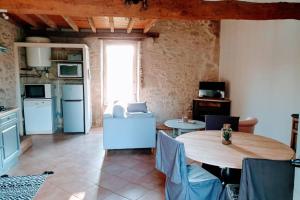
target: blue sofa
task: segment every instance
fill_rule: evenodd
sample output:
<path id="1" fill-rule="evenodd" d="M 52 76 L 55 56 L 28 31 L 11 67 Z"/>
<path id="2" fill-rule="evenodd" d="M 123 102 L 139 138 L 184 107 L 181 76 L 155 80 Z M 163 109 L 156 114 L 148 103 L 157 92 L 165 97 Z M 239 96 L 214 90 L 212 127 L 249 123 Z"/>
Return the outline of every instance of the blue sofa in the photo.
<path id="1" fill-rule="evenodd" d="M 104 149 L 108 150 L 113 149 L 124 149 L 147 148 L 154 148 L 156 144 L 156 122 L 155 118 L 151 112 L 147 112 L 143 113 L 142 112 L 132 113 L 125 112 L 123 116 L 117 116 L 115 115 L 113 106 L 106 109 L 103 118 Z M 125 107 L 124 110 L 128 110 Z"/>

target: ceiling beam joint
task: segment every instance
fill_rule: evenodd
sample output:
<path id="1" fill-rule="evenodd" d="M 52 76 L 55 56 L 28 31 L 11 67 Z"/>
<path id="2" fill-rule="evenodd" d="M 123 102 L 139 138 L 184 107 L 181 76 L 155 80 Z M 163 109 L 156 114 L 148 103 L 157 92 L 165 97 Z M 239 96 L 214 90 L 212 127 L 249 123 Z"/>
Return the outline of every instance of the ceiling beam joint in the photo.
<path id="1" fill-rule="evenodd" d="M 145 25 L 144 29 L 144 33 L 146 33 L 154 26 L 157 21 L 157 19 L 153 19 L 151 20 Z"/>
<path id="2" fill-rule="evenodd" d="M 67 16 L 62 16 L 64 19 L 68 24 L 74 31 L 79 32 L 79 29 L 75 22 L 69 17 Z"/>
<path id="3" fill-rule="evenodd" d="M 127 29 L 127 33 L 130 33 L 132 31 L 134 24 L 136 20 L 135 18 L 130 18 L 128 22 Z"/>
<path id="4" fill-rule="evenodd" d="M 22 14 L 17 14 L 18 17 L 23 21 L 24 21 L 32 26 L 36 28 L 39 27 L 39 26 L 35 20 L 28 15 Z"/>
<path id="5" fill-rule="evenodd" d="M 95 33 L 96 32 L 96 28 L 95 23 L 93 17 L 88 17 L 88 22 L 91 28 L 91 30 Z"/>
<path id="6" fill-rule="evenodd" d="M 36 16 L 48 26 L 51 28 L 56 29 L 57 29 L 57 26 L 55 22 L 46 15 L 42 15 L 38 14 Z"/>
<path id="7" fill-rule="evenodd" d="M 113 17 L 109 17 L 109 21 L 110 27 L 111 32 L 114 32 L 114 18 Z"/>

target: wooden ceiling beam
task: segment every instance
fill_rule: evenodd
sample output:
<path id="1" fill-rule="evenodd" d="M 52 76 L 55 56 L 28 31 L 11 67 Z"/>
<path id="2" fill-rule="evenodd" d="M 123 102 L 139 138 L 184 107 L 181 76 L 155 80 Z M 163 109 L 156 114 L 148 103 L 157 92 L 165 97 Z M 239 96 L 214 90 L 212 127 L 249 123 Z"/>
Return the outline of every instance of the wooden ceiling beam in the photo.
<path id="1" fill-rule="evenodd" d="M 51 37 L 49 36 L 62 37 L 71 37 L 76 38 L 93 37 L 97 37 L 101 39 L 122 39 L 120 40 L 127 39 L 140 40 L 151 37 L 155 38 L 159 37 L 159 33 L 155 32 L 151 32 L 145 33 L 144 34 L 142 30 L 135 30 L 135 29 L 129 34 L 128 35 L 127 30 L 115 30 L 115 32 L 110 32 L 110 30 L 106 29 L 97 29 L 97 33 L 89 32 L 74 32 L 66 31 L 68 32 L 58 31 L 57 31 L 35 30 L 27 29 L 29 30 L 25 30 L 25 35 L 28 36 L 37 35 Z"/>
<path id="2" fill-rule="evenodd" d="M 24 21 L 32 26 L 36 28 L 39 27 L 39 26 L 35 20 L 29 16 L 24 14 L 16 14 L 16 16 L 22 20 L 23 21 Z"/>
<path id="3" fill-rule="evenodd" d="M 31 0 L 10 0 L 8 1 L 0 1 L 0 8 L 6 9 L 10 12 L 22 14 L 41 14 L 52 15 L 75 16 L 87 17 L 94 16 L 99 16 L 99 12 L 103 16 L 128 17 L 132 17 L 150 19 L 186 19 L 190 20 L 203 19 L 212 19 L 216 20 L 225 19 L 241 19 L 258 20 L 281 19 L 300 19 L 300 3 L 294 2 L 281 2 L 263 3 L 239 1 L 214 1 L 192 0 L 187 1 L 179 0 L 169 0 L 151 1 L 147 10 L 140 11 L 141 4 L 128 6 L 124 5 L 124 1 L 118 0 L 112 0 L 108 2 L 105 0 L 99 0 L 95 1 L 91 0 L 74 0 L 70 1 L 52 0 L 43 1 L 43 2 Z"/>
<path id="4" fill-rule="evenodd" d="M 95 33 L 96 32 L 96 28 L 93 17 L 88 17 L 88 22 L 90 26 L 92 31 Z"/>
<path id="5" fill-rule="evenodd" d="M 114 32 L 114 21 L 113 17 L 109 17 L 109 21 L 110 27 L 111 32 Z"/>
<path id="6" fill-rule="evenodd" d="M 127 33 L 130 33 L 132 31 L 134 24 L 136 20 L 136 18 L 130 18 L 128 22 L 127 29 Z"/>
<path id="7" fill-rule="evenodd" d="M 46 15 L 42 15 L 38 14 L 36 16 L 48 26 L 51 28 L 56 29 L 58 28 L 55 22 Z"/>
<path id="8" fill-rule="evenodd" d="M 151 20 L 145 25 L 144 30 L 143 32 L 146 33 L 154 26 L 157 21 L 157 19 L 153 19 Z"/>
<path id="9" fill-rule="evenodd" d="M 75 22 L 69 17 L 67 16 L 62 16 L 64 19 L 73 30 L 77 32 L 79 31 L 79 29 Z"/>

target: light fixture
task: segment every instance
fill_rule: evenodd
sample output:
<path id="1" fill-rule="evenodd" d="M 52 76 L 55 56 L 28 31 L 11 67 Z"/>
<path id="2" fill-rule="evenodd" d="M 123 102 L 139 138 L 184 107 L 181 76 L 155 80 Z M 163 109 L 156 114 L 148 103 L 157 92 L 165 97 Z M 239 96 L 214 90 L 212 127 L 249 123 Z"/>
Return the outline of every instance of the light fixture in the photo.
<path id="1" fill-rule="evenodd" d="M 5 9 L 0 9 L 0 12 L 2 16 L 5 20 L 9 20 L 9 16 L 7 14 L 7 10 Z"/>
<path id="2" fill-rule="evenodd" d="M 140 2 L 142 2 L 142 7 L 141 8 L 142 10 L 146 10 L 148 8 L 148 4 L 147 0 L 126 0 L 124 1 L 125 5 L 138 4 Z"/>
<path id="3" fill-rule="evenodd" d="M 6 20 L 9 20 L 9 16 L 5 13 L 2 13 L 2 17 Z"/>

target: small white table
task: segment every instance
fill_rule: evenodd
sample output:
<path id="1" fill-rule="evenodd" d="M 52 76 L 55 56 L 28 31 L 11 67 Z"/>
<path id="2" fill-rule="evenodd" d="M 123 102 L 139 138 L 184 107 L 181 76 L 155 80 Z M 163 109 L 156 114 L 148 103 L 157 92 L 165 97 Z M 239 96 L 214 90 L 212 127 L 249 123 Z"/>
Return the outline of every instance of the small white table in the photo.
<path id="1" fill-rule="evenodd" d="M 187 122 L 183 122 L 182 119 L 172 119 L 164 122 L 164 125 L 168 127 L 173 129 L 173 137 L 175 137 L 184 133 L 200 130 L 205 128 L 205 123 L 201 121 L 195 120 L 190 120 Z"/>

